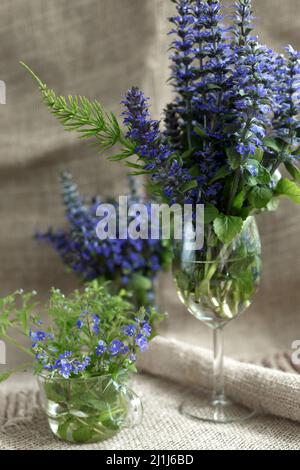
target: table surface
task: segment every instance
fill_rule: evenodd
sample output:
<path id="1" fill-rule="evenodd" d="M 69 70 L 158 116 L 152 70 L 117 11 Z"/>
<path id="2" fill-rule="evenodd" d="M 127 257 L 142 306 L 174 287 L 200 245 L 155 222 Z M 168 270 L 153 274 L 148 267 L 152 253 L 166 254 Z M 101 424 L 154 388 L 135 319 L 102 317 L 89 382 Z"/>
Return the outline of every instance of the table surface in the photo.
<path id="1" fill-rule="evenodd" d="M 133 380 L 133 388 L 141 396 L 144 406 L 144 418 L 142 424 L 133 429 L 128 429 L 121 432 L 113 438 L 98 444 L 83 445 L 81 449 L 116 450 L 211 450 L 247 450 L 300 450 L 300 425 L 294 422 L 270 416 L 258 416 L 246 422 L 227 424 L 214 424 L 190 420 L 179 413 L 178 409 L 186 391 L 184 386 L 148 375 L 140 375 Z M 5 425 L 4 431 L 0 432 L 0 449 L 39 449 L 44 450 L 51 449 L 78 449 L 79 446 L 61 442 L 52 436 L 48 428 L 47 422 L 41 410 L 34 409 L 32 415 Z M 25 375 L 12 380 L 0 388 L 1 392 L 22 390 L 22 394 L 32 387 L 32 380 Z"/>

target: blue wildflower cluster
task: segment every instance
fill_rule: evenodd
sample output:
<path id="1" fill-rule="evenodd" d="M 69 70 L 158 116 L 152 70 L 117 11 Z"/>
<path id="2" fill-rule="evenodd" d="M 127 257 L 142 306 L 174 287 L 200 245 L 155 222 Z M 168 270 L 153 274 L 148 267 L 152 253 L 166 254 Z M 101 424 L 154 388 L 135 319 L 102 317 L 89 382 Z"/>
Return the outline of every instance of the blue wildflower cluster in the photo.
<path id="1" fill-rule="evenodd" d="M 44 370 L 48 372 L 53 372 L 57 371 L 63 378 L 68 379 L 73 374 L 76 376 L 85 371 L 90 364 L 91 358 L 87 356 L 85 358 L 84 356 L 79 360 L 72 357 L 72 352 L 66 352 L 60 355 L 58 359 L 54 361 L 54 364 L 48 363 L 49 359 L 46 354 L 36 356 L 37 360 L 42 360 Z"/>
<path id="2" fill-rule="evenodd" d="M 165 197 L 171 197 L 175 194 L 180 195 L 183 185 L 192 179 L 189 173 L 183 169 L 176 159 L 172 159 L 172 151 L 169 145 L 163 143 L 159 129 L 159 121 L 151 120 L 149 111 L 148 100 L 138 88 L 134 87 L 127 93 L 124 101 L 122 102 L 126 109 L 123 114 L 124 118 L 124 123 L 128 128 L 127 137 L 136 143 L 135 151 L 145 162 L 144 170 L 152 174 L 152 179 L 156 184 L 163 185 Z"/>
<path id="3" fill-rule="evenodd" d="M 140 309 L 138 313 L 134 312 L 131 306 L 122 296 L 109 294 L 107 287 L 94 281 L 85 288 L 82 292 L 76 291 L 69 296 L 65 296 L 57 289 L 52 290 L 50 301 L 47 309 L 49 318 L 47 322 L 50 326 L 44 331 L 38 328 L 42 323 L 36 319 L 34 315 L 28 312 L 26 318 L 27 324 L 23 326 L 27 331 L 29 323 L 33 325 L 29 328 L 29 338 L 31 342 L 31 351 L 35 356 L 38 373 L 60 376 L 66 379 L 87 376 L 115 373 L 119 371 L 133 370 L 138 353 L 146 351 L 153 334 L 153 323 L 161 316 L 153 309 Z M 8 325 L 10 328 L 14 323 Z M 32 309 L 37 306 L 32 305 Z"/>
<path id="4" fill-rule="evenodd" d="M 100 203 L 100 199 L 94 198 L 91 203 L 86 205 L 79 193 L 69 173 L 62 174 L 63 199 L 69 228 L 65 230 L 54 231 L 50 228 L 47 233 L 37 235 L 38 239 L 48 242 L 58 252 L 64 263 L 83 279 L 87 281 L 100 278 L 116 282 L 119 288 L 123 287 L 130 290 L 137 289 L 137 280 L 143 277 L 147 282 L 147 298 L 142 298 L 141 303 L 152 301 L 152 284 L 158 273 L 168 265 L 170 252 L 169 247 L 160 240 L 145 239 L 114 239 L 100 240 L 97 236 L 96 227 L 100 219 L 96 215 L 96 209 Z M 143 202 L 131 178 L 131 190 L 129 203 Z M 155 130 L 155 124 L 150 123 L 148 130 L 148 137 L 154 140 Z M 116 202 L 112 201 L 116 208 L 118 213 L 118 206 Z"/>
<path id="5" fill-rule="evenodd" d="M 35 341 L 32 345 L 32 349 L 35 353 L 35 358 L 46 372 L 59 375 L 66 379 L 83 373 L 91 366 L 95 367 L 95 361 L 98 369 L 107 370 L 113 365 L 115 360 L 122 363 L 125 368 L 127 363 L 132 365 L 136 360 L 136 355 L 138 351 L 143 352 L 147 350 L 152 328 L 148 322 L 135 318 L 134 323 L 120 329 L 119 334 L 120 339 L 114 339 L 109 342 L 102 339 L 98 341 L 94 350 L 88 355 L 80 354 L 79 356 L 68 350 L 57 356 L 58 349 L 52 345 L 55 339 L 54 336 L 40 331 L 36 333 L 30 332 L 30 338 Z M 91 328 L 89 325 L 89 331 L 97 336 L 101 334 L 98 326 L 95 331 L 95 329 L 95 322 Z M 76 323 L 77 329 L 83 329 L 85 324 L 80 318 Z M 80 341 L 82 335 L 78 335 L 77 341 Z M 103 336 L 107 336 L 107 330 Z"/>
<path id="6" fill-rule="evenodd" d="M 287 59 L 281 55 L 277 55 L 275 59 L 275 69 L 276 79 L 274 88 L 276 105 L 273 120 L 274 135 L 278 136 L 289 145 L 293 148 L 299 144 L 298 136 L 299 122 L 298 118 L 300 111 L 300 53 L 294 50 L 292 46 L 287 46 L 286 51 L 288 56 Z"/>
<path id="7" fill-rule="evenodd" d="M 271 84 L 273 80 L 274 68 L 273 61 L 274 55 L 273 51 L 259 44 L 256 38 L 251 36 L 253 18 L 250 0 L 243 0 L 237 6 L 235 19 L 234 34 L 233 59 L 235 66 L 232 76 L 232 90 L 229 94 L 234 112 L 237 123 L 237 132 L 236 130 L 237 141 L 236 150 L 243 160 L 250 156 L 253 156 L 260 149 L 264 147 L 263 141 L 266 136 L 272 113 L 273 99 L 273 94 Z M 230 139 L 233 140 L 233 136 L 229 135 Z"/>
<path id="8" fill-rule="evenodd" d="M 176 14 L 171 18 L 172 30 L 171 80 L 176 94 L 174 101 L 167 106 L 165 112 L 165 131 L 161 132 L 157 121 L 152 121 L 149 114 L 148 103 L 142 92 L 135 88 L 129 91 L 123 103 L 126 107 L 124 124 L 128 127 L 127 138 L 136 144 L 135 151 L 141 162 L 141 167 L 153 178 L 150 186 L 170 201 L 184 202 L 189 201 L 213 205 L 218 213 L 244 218 L 255 209 L 259 210 L 275 197 L 273 175 L 281 163 L 293 164 L 291 174 L 294 178 L 299 144 L 299 73 L 300 55 L 290 47 L 286 49 L 288 57 L 280 55 L 260 43 L 254 33 L 254 19 L 251 0 L 239 0 L 235 3 L 232 26 L 226 26 L 220 0 L 172 0 L 176 7 Z"/>

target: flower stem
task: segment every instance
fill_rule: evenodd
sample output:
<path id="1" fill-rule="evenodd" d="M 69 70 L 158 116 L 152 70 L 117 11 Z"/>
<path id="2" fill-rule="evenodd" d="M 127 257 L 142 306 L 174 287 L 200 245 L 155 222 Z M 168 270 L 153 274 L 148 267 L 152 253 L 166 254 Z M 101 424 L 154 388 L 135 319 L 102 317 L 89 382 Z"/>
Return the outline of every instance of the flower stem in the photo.
<path id="1" fill-rule="evenodd" d="M 23 346 L 17 341 L 7 335 L 5 335 L 4 334 L 3 339 L 9 342 L 15 346 L 21 351 L 31 356 L 31 357 L 35 357 L 35 354 L 28 349 Z"/>
<path id="2" fill-rule="evenodd" d="M 232 188 L 230 194 L 230 196 L 228 200 L 227 210 L 227 214 L 229 214 L 232 206 L 233 201 L 236 195 L 239 186 L 241 171 L 240 173 L 240 169 L 237 169 L 235 172 L 233 180 Z"/>

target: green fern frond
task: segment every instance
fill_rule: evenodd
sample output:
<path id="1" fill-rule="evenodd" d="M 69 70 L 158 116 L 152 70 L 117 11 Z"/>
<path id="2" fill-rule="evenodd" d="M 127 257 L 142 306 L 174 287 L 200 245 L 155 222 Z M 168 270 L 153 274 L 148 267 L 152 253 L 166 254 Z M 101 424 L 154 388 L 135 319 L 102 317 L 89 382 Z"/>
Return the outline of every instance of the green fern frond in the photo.
<path id="1" fill-rule="evenodd" d="M 48 88 L 40 79 L 25 63 L 21 62 L 21 64 L 30 74 L 38 84 L 45 105 L 49 108 L 51 112 L 62 124 L 67 131 L 74 131 L 78 133 L 82 139 L 90 139 L 102 150 L 107 150 L 115 146 L 118 142 L 123 145 L 126 140 L 122 134 L 118 121 L 113 113 L 106 114 L 98 100 L 90 101 L 86 97 L 78 96 L 71 96 L 65 97 L 56 95 L 54 91 Z M 129 144 L 125 145 L 127 149 Z"/>

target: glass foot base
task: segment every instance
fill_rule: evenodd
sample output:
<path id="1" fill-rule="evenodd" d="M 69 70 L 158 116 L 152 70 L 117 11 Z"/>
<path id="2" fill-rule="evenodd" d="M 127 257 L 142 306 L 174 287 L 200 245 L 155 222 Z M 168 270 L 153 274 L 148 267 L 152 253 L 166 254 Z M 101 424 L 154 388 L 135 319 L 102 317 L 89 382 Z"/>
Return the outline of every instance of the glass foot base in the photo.
<path id="1" fill-rule="evenodd" d="M 226 399 L 220 400 L 213 400 L 210 396 L 198 391 L 199 392 L 191 392 L 182 403 L 179 409 L 180 413 L 192 419 L 209 422 L 220 423 L 229 423 L 243 421 L 253 417 L 258 413 L 256 412 Z"/>

